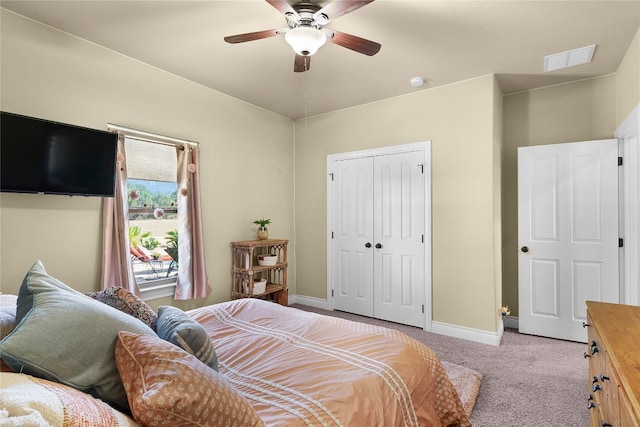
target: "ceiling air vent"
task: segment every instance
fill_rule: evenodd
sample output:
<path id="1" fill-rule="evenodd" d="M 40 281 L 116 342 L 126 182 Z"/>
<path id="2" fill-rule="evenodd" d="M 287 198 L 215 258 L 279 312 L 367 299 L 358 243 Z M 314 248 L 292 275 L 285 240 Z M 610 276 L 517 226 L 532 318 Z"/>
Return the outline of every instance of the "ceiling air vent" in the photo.
<path id="1" fill-rule="evenodd" d="M 546 56 L 544 58 L 544 72 L 549 72 L 582 64 L 591 63 L 596 48 L 596 44 L 568 51 Z"/>

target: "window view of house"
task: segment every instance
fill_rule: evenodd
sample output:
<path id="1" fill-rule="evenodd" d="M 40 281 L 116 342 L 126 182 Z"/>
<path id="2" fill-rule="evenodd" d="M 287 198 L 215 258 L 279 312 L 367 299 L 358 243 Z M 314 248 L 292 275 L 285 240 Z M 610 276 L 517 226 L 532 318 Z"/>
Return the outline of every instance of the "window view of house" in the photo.
<path id="1" fill-rule="evenodd" d="M 153 142 L 127 138 L 124 143 L 127 156 L 128 227 L 132 264 L 137 285 L 152 283 L 156 284 L 169 281 L 175 281 L 178 273 L 177 189 L 176 174 L 177 163 L 175 147 L 160 144 Z"/>

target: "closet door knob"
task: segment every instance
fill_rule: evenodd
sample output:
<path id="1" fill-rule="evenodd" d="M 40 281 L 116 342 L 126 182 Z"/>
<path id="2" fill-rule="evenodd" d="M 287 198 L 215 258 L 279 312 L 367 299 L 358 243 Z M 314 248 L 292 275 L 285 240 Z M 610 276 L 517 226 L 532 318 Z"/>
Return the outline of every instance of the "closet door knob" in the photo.
<path id="1" fill-rule="evenodd" d="M 375 246 L 375 248 L 380 249 L 382 248 L 382 245 L 379 243 L 378 242 Z"/>
<path id="2" fill-rule="evenodd" d="M 524 254 L 525 253 L 529 252 L 529 248 L 526 246 L 522 246 L 521 250 Z"/>
<path id="3" fill-rule="evenodd" d="M 371 248 L 372 244 L 369 242 L 368 241 L 365 245 L 366 248 Z"/>

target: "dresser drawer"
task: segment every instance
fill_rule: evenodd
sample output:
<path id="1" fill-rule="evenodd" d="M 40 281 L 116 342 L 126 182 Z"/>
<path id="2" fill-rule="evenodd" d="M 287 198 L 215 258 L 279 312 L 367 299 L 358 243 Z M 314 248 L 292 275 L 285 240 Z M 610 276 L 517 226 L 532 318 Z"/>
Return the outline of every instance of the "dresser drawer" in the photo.
<path id="1" fill-rule="evenodd" d="M 586 355 L 589 361 L 590 426 L 635 427 L 640 427 L 640 407 L 639 403 L 640 377 L 640 341 L 640 307 L 615 304 L 587 302 L 588 341 Z"/>
<path id="2" fill-rule="evenodd" d="M 619 424 L 617 424 L 621 427 L 640 427 L 640 422 L 638 421 L 637 414 L 635 417 L 631 407 L 623 389 L 619 388 Z"/>

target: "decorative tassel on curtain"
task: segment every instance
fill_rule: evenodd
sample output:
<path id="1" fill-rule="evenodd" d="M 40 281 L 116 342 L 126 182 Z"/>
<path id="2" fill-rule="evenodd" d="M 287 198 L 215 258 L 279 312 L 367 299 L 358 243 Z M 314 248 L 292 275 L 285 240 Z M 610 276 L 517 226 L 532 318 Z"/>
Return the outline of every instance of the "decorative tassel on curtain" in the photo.
<path id="1" fill-rule="evenodd" d="M 200 298 L 208 296 L 211 290 L 206 271 L 201 211 L 199 175 L 199 154 L 198 147 L 190 144 L 184 144 L 177 147 L 177 180 L 179 189 L 177 198 L 178 212 L 178 276 L 174 299 L 180 300 Z"/>
<path id="2" fill-rule="evenodd" d="M 122 287 L 139 296 L 140 292 L 135 280 L 132 264 L 130 260 L 130 245 L 128 231 L 128 207 L 127 178 L 124 135 L 120 134 L 118 138 L 117 159 L 114 197 L 103 197 L 103 238 L 102 271 L 101 289 L 105 289 L 111 286 L 117 286 Z"/>

